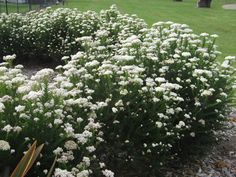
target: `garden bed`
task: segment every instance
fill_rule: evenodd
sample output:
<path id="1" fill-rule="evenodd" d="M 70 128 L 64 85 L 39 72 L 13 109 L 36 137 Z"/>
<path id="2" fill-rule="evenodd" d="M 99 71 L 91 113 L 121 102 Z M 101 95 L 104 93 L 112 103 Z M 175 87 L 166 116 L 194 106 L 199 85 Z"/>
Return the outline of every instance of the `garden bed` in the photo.
<path id="1" fill-rule="evenodd" d="M 235 57 L 226 57 L 223 63 L 217 62 L 217 58 L 220 53 L 215 43 L 217 36 L 204 33 L 196 36 L 187 25 L 170 22 L 160 22 L 153 24 L 149 29 L 145 22 L 134 15 L 121 14 L 113 5 L 110 9 L 97 13 L 66 9 L 50 10 L 30 13 L 25 16 L 0 15 L 0 41 L 1 53 L 5 62 L 0 65 L 0 138 L 4 148 L 0 150 L 1 155 L 0 164 L 1 170 L 8 166 L 12 169 L 30 144 L 35 140 L 45 144 L 42 155 L 30 172 L 30 176 L 46 176 L 56 155 L 57 159 L 54 175 L 68 177 L 81 176 L 158 176 L 162 167 L 178 158 L 183 154 L 188 155 L 188 149 L 192 149 L 198 143 L 214 138 L 214 132 L 222 128 L 230 109 L 233 97 L 234 79 L 234 68 L 232 67 Z M 42 54 L 59 62 L 55 69 L 45 68 L 30 77 L 24 74 L 22 65 L 12 65 L 16 56 L 30 56 L 31 61 Z"/>

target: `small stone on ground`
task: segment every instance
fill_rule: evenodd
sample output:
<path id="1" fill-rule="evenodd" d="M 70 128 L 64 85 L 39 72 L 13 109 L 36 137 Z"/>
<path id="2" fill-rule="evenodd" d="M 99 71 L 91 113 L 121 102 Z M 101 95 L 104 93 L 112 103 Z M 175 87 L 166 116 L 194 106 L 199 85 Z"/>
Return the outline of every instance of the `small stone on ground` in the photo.
<path id="1" fill-rule="evenodd" d="M 222 8 L 227 9 L 236 10 L 236 4 L 227 4 L 222 6 L 224 7 Z"/>

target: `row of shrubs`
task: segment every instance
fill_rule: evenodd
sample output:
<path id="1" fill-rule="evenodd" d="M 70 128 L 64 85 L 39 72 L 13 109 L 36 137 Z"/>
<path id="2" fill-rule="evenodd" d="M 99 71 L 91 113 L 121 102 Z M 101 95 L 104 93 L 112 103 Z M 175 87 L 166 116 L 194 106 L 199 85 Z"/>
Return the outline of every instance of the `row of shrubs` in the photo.
<path id="1" fill-rule="evenodd" d="M 235 80 L 233 76 L 235 71 L 232 65 L 235 57 L 226 57 L 222 63 L 217 62 L 217 56 L 221 53 L 216 50 L 215 40 L 217 36 L 204 33 L 197 35 L 185 25 L 168 22 L 160 22 L 153 24 L 150 28 L 141 20 L 135 17 L 121 14 L 113 5 L 109 10 L 103 11 L 99 14 L 92 12 L 81 13 L 76 10 L 65 9 L 40 11 L 21 16 L 5 15 L 1 16 L 1 31 L 4 25 L 9 36 L 19 36 L 10 43 L 8 38 L 0 42 L 4 54 L 8 52 L 26 55 L 45 50 L 45 54 L 50 56 L 55 54 L 59 56 L 66 54 L 62 59 L 66 64 L 57 66 L 56 70 L 44 69 L 29 78 L 22 73 L 22 65 L 12 66 L 12 61 L 16 55 L 8 55 L 3 58 L 6 62 L 2 63 L 0 67 L 0 170 L 7 166 L 14 167 L 17 160 L 34 140 L 45 144 L 42 154 L 31 172 L 31 176 L 46 176 L 56 155 L 57 161 L 54 175 L 59 177 L 114 176 L 158 176 L 161 167 L 177 158 L 179 153 L 187 143 L 195 144 L 205 137 L 210 137 L 223 123 L 228 112 L 228 107 L 233 98 L 233 91 Z M 68 37 L 68 43 L 61 43 L 62 34 Z M 64 46 L 72 46 L 76 44 L 74 49 L 69 50 Z M 30 28 L 23 23 L 37 24 Z M 23 34 L 18 33 L 15 29 L 17 25 Z M 28 41 L 28 48 L 23 46 Z M 30 44 L 38 47 L 29 48 Z M 78 50 L 74 55 L 72 50 Z M 49 41 L 50 45 L 44 45 Z M 50 30 L 55 31 L 52 35 Z M 27 38 L 28 34 L 33 37 Z"/>
<path id="2" fill-rule="evenodd" d="M 56 59 L 60 58 L 65 55 L 75 54 L 79 50 L 83 50 L 76 40 L 76 38 L 84 36 L 94 36 L 96 32 L 98 33 L 104 29 L 110 32 L 108 37 L 116 44 L 120 40 L 119 37 L 121 32 L 125 32 L 138 34 L 141 29 L 147 27 L 145 22 L 134 15 L 133 16 L 117 14 L 114 10 L 102 11 L 98 13 L 92 11 L 82 12 L 76 9 L 72 9 L 60 8 L 55 10 L 48 8 L 37 13 L 33 12 L 27 13 L 26 15 L 20 14 L 0 15 L 0 56 L 2 56 L 14 53 L 19 57 L 31 56 L 32 58 L 40 56 L 50 57 Z"/>

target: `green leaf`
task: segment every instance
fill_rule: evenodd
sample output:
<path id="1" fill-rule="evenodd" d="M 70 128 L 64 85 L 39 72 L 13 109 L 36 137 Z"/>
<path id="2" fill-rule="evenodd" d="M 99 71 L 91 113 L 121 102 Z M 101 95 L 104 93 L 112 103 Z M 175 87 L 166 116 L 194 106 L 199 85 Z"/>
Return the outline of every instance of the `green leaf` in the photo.
<path id="1" fill-rule="evenodd" d="M 36 140 L 31 147 L 29 149 L 26 154 L 22 157 L 21 161 L 20 161 L 15 169 L 11 175 L 11 177 L 24 177 L 25 172 L 27 169 L 35 151 L 36 147 Z"/>
<path id="2" fill-rule="evenodd" d="M 55 166 L 57 158 L 57 156 L 56 156 L 52 165 L 47 175 L 47 177 L 51 177 L 53 172 L 53 170 Z"/>
<path id="3" fill-rule="evenodd" d="M 27 152 L 23 157 L 13 172 L 11 176 L 12 177 L 24 177 L 30 169 L 36 160 L 42 150 L 42 149 L 44 145 L 45 144 L 43 144 L 36 148 L 36 145 L 37 141 L 35 141 L 32 146 L 31 146 Z"/>
<path id="4" fill-rule="evenodd" d="M 44 145 L 43 143 L 42 145 L 41 145 L 38 147 L 37 148 L 35 151 L 31 160 L 29 163 L 29 164 L 24 174 L 24 176 L 25 176 L 36 160 L 42 150 L 42 149 Z"/>

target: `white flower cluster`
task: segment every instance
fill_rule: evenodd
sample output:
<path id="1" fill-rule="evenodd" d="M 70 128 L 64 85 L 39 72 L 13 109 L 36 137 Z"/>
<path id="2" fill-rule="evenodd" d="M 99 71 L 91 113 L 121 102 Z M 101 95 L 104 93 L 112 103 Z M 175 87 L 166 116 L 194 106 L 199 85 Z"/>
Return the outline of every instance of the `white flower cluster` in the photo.
<path id="1" fill-rule="evenodd" d="M 55 71 L 48 69 L 43 69 L 30 78 L 22 74 L 21 65 L 9 69 L 5 63 L 0 66 L 0 118 L 0 134 L 5 135 L 9 134 L 25 138 L 17 139 L 17 144 L 26 144 L 36 139 L 40 142 L 45 143 L 45 148 L 54 154 L 47 154 L 40 159 L 41 164 L 48 164 L 48 158 L 52 160 L 56 154 L 58 165 L 53 175 L 60 177 L 79 176 L 83 177 L 98 174 L 109 177 L 115 176 L 114 172 L 110 171 L 113 158 L 121 159 L 122 166 L 144 163 L 143 167 L 135 167 L 134 169 L 147 167 L 153 170 L 154 166 L 163 165 L 167 155 L 171 160 L 175 156 L 173 152 L 177 151 L 176 144 L 188 138 L 196 138 L 202 134 L 207 134 L 218 127 L 224 119 L 231 96 L 232 86 L 235 80 L 233 76 L 235 70 L 232 66 L 233 57 L 227 57 L 222 65 L 216 62 L 216 58 L 219 53 L 216 49 L 215 36 L 193 34 L 191 29 L 186 25 L 169 22 L 159 22 L 148 28 L 142 20 L 126 15 L 121 15 L 113 6 L 110 10 L 102 11 L 99 16 L 89 12 L 81 14 L 74 10 L 43 11 L 31 14 L 40 19 L 34 29 L 49 28 L 51 23 L 59 24 L 62 17 L 67 20 L 68 28 L 72 29 L 79 25 L 81 30 L 74 34 L 75 42 L 83 49 L 74 54 L 62 58 L 67 64 L 58 66 Z M 93 29 L 99 26 L 98 30 Z M 29 18 L 29 13 L 25 18 Z"/>
<path id="2" fill-rule="evenodd" d="M 25 139 L 17 139 L 16 142 L 20 144 L 28 144 L 36 139 L 40 142 L 44 143 L 49 147 L 54 147 L 53 154 L 48 154 L 45 156 L 53 158 L 56 154 L 58 157 L 57 161 L 59 165 L 67 164 L 72 162 L 76 165 L 71 169 L 63 169 L 57 168 L 55 172 L 55 176 L 75 176 L 79 174 L 82 176 L 87 176 L 93 172 L 90 169 L 90 160 L 92 164 L 95 158 L 96 146 L 103 140 L 100 123 L 96 120 L 97 116 L 97 109 L 101 108 L 105 106 L 105 102 L 92 102 L 91 92 L 84 93 L 81 87 L 82 83 L 73 84 L 67 76 L 63 76 L 59 73 L 52 82 L 52 75 L 54 71 L 50 69 L 43 69 L 30 78 L 24 75 L 18 65 L 13 68 L 8 68 L 7 62 L 0 67 L 0 83 L 1 87 L 0 100 L 0 111 L 1 120 L 0 124 L 1 128 L 0 131 L 1 137 L 11 137 L 6 135 L 25 137 Z M 11 148 L 8 142 L 4 140 L 0 140 L 0 150 L 5 151 L 10 150 L 14 150 L 15 146 Z M 48 163 L 42 159 L 38 165 Z M 84 156 L 83 160 L 79 159 L 77 155 Z M 20 157 L 22 152 L 15 151 Z M 88 173 L 83 172 L 88 168 Z M 58 147 L 55 148 L 54 142 Z M 66 88 L 65 85 L 71 85 Z"/>
<path id="3" fill-rule="evenodd" d="M 127 35 L 130 33 L 136 33 L 142 28 L 147 26 L 144 21 L 136 17 L 122 14 L 117 10 L 115 5 L 108 10 L 97 13 L 92 11 L 82 12 L 76 9 L 60 8 L 55 10 L 50 8 L 45 9 L 38 12 L 32 12 L 22 15 L 18 14 L 0 15 L 0 49 L 0 56 L 7 55 L 14 52 L 17 55 L 24 56 L 29 54 L 29 53 L 35 56 L 44 54 L 43 55 L 60 58 L 64 55 L 70 55 L 76 53 L 80 45 L 76 42 L 76 38 L 83 36 L 94 36 L 95 32 L 99 36 L 105 38 L 112 35 L 110 39 L 113 43 L 119 42 L 120 33 Z M 5 56 L 3 60 L 10 60 L 9 56 Z"/>
<path id="4" fill-rule="evenodd" d="M 0 140 L 0 151 L 6 151 L 10 150 L 10 146 L 8 142 L 3 140 Z"/>

